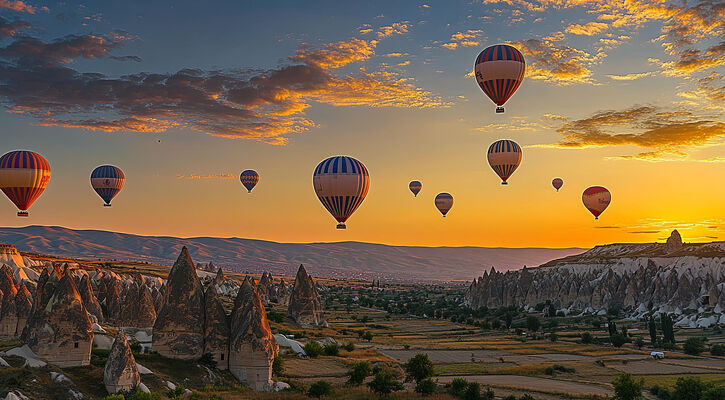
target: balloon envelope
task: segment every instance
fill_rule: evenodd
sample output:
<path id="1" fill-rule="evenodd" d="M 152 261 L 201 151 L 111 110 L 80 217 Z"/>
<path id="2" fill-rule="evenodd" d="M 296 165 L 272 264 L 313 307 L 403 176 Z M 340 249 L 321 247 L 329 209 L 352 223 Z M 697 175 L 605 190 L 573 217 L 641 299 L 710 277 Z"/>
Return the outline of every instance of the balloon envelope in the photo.
<path id="1" fill-rule="evenodd" d="M 607 208 L 611 201 L 611 194 L 606 188 L 599 186 L 592 186 L 584 190 L 582 197 L 583 205 L 595 216 L 595 220 Z"/>
<path id="2" fill-rule="evenodd" d="M 422 188 L 422 183 L 416 180 L 409 182 L 409 187 L 410 191 L 414 194 L 414 197 L 417 197 L 417 195 L 420 191 Z"/>
<path id="3" fill-rule="evenodd" d="M 18 150 L 7 153 L 0 158 L 0 188 L 15 205 L 19 209 L 18 216 L 28 216 L 27 210 L 39 196 L 43 193 L 49 182 L 51 175 L 50 165 L 47 160 L 35 152 Z"/>
<path id="4" fill-rule="evenodd" d="M 348 156 L 335 156 L 323 160 L 315 169 L 313 175 L 313 187 L 319 199 L 323 205 L 338 222 L 337 229 L 346 229 L 345 222 L 361 204 L 368 192 L 370 180 L 368 170 L 360 161 Z"/>
<path id="5" fill-rule="evenodd" d="M 259 181 L 259 176 L 257 172 L 253 170 L 244 170 L 240 176 L 240 180 L 243 185 L 248 191 L 250 194 L 252 190 L 256 185 Z"/>
<path id="6" fill-rule="evenodd" d="M 559 189 L 563 186 L 563 180 L 560 178 L 554 178 L 552 181 L 552 185 L 556 190 L 558 193 Z"/>
<path id="7" fill-rule="evenodd" d="M 435 205 L 438 210 L 442 213 L 443 217 L 446 217 L 446 215 L 452 207 L 453 203 L 453 197 L 448 193 L 443 192 L 438 194 L 435 199 Z"/>
<path id="8" fill-rule="evenodd" d="M 93 169 L 90 179 L 91 185 L 96 192 L 105 202 L 104 206 L 110 206 L 111 201 L 121 190 L 125 183 L 125 176 L 120 168 L 110 165 L 103 165 Z"/>
<path id="9" fill-rule="evenodd" d="M 487 156 L 489 164 L 494 171 L 502 180 L 502 185 L 506 185 L 508 179 L 518 167 L 522 158 L 522 151 L 520 146 L 512 140 L 500 140 L 491 144 L 487 152 Z"/>
<path id="10" fill-rule="evenodd" d="M 495 112 L 503 112 L 503 107 L 500 107 L 510 98 L 520 85 L 524 77 L 525 71 L 525 61 L 523 55 L 514 47 L 507 45 L 494 45 L 483 50 L 476 59 L 474 70 L 476 80 L 479 86 L 488 97 L 498 106 Z"/>

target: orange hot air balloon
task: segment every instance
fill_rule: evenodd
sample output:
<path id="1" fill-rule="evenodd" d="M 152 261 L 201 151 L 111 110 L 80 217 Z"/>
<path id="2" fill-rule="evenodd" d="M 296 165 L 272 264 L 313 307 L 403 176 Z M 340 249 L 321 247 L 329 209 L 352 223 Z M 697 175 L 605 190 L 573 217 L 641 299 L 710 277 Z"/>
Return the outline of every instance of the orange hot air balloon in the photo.
<path id="1" fill-rule="evenodd" d="M 346 229 L 346 221 L 362 203 L 369 189 L 370 181 L 368 170 L 360 161 L 348 156 L 335 156 L 323 160 L 315 169 L 313 175 L 313 187 L 319 199 L 323 205 L 338 222 L 337 229 Z"/>
<path id="2" fill-rule="evenodd" d="M 417 197 L 417 195 L 420 191 L 422 188 L 422 184 L 420 181 L 414 180 L 409 183 L 409 189 L 414 195 L 414 197 Z"/>
<path id="3" fill-rule="evenodd" d="M 440 211 L 444 218 L 447 214 L 452 207 L 453 203 L 453 197 L 448 193 L 443 192 L 438 194 L 435 198 L 435 204 L 436 208 Z"/>
<path id="4" fill-rule="evenodd" d="M 489 147 L 487 154 L 489 164 L 494 171 L 502 180 L 502 185 L 508 185 L 507 181 L 520 164 L 522 157 L 522 151 L 520 146 L 512 140 L 498 140 Z"/>
<path id="5" fill-rule="evenodd" d="M 582 201 L 584 205 L 595 217 L 596 220 L 609 205 L 611 201 L 611 194 L 608 189 L 600 186 L 591 186 L 584 191 L 582 195 Z"/>
<path id="6" fill-rule="evenodd" d="M 476 59 L 474 68 L 476 81 L 485 94 L 497 105 L 496 113 L 504 113 L 503 105 L 514 93 L 518 88 L 522 82 L 525 74 L 525 61 L 523 56 L 516 48 L 503 44 L 491 46 L 483 50 Z"/>
<path id="7" fill-rule="evenodd" d="M 28 209 L 39 196 L 43 193 L 49 182 L 51 175 L 50 165 L 47 160 L 35 152 L 29 151 L 18 150 L 7 153 L 0 158 L 0 188 L 19 210 L 17 216 L 29 216 Z"/>
<path id="8" fill-rule="evenodd" d="M 558 193 L 559 189 L 563 186 L 563 180 L 560 178 L 554 178 L 552 181 L 552 185 L 556 190 Z"/>

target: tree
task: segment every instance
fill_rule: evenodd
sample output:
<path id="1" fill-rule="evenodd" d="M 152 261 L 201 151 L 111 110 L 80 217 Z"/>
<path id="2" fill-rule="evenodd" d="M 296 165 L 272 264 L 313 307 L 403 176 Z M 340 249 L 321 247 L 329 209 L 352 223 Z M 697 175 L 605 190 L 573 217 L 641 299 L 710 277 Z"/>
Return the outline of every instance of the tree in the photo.
<path id="1" fill-rule="evenodd" d="M 513 315 L 511 311 L 507 311 L 504 317 L 505 318 L 504 322 L 507 329 L 510 328 L 513 320 Z"/>
<path id="2" fill-rule="evenodd" d="M 555 317 L 556 315 L 556 310 L 553 304 L 549 304 L 547 315 L 549 317 Z"/>
<path id="3" fill-rule="evenodd" d="M 339 345 L 335 343 L 328 343 L 324 345 L 323 349 L 323 353 L 328 356 L 338 356 L 339 354 Z"/>
<path id="4" fill-rule="evenodd" d="M 369 342 L 372 341 L 373 337 L 372 333 L 369 331 L 365 331 L 362 336 L 363 339 Z"/>
<path id="5" fill-rule="evenodd" d="M 308 396 L 318 398 L 330 394 L 332 390 L 331 384 L 329 382 L 322 380 L 316 382 L 311 385 L 308 392 Z"/>
<path id="6" fill-rule="evenodd" d="M 323 350 L 322 346 L 316 341 L 312 340 L 305 344 L 303 348 L 307 356 L 314 358 L 318 357 L 322 352 Z"/>
<path id="7" fill-rule="evenodd" d="M 491 328 L 494 329 L 499 329 L 501 325 L 501 320 L 497 318 L 493 318 L 491 321 Z"/>
<path id="8" fill-rule="evenodd" d="M 349 352 L 351 352 L 355 350 L 355 344 L 352 342 L 347 342 L 346 344 L 342 346 L 343 349 Z"/>
<path id="9" fill-rule="evenodd" d="M 541 325 L 540 319 L 535 316 L 527 316 L 526 323 L 527 325 L 527 329 L 533 332 L 534 332 L 538 331 Z"/>
<path id="10" fill-rule="evenodd" d="M 655 320 L 653 316 L 650 316 L 648 321 L 649 333 L 651 341 L 651 345 L 654 347 L 657 341 L 657 336 L 656 325 Z"/>
<path id="11" fill-rule="evenodd" d="M 631 374 L 625 373 L 620 373 L 613 382 L 615 394 L 614 399 L 619 400 L 634 400 L 643 399 L 642 390 L 644 383 L 643 378 L 638 381 L 633 378 Z"/>
<path id="12" fill-rule="evenodd" d="M 426 353 L 418 353 L 403 366 L 407 376 L 406 380 L 414 380 L 418 383 L 425 379 L 434 376 L 434 371 L 433 364 Z"/>
<path id="13" fill-rule="evenodd" d="M 348 384 L 358 386 L 362 384 L 366 378 L 372 374 L 372 369 L 371 364 L 365 361 L 355 363 L 347 374 L 349 377 Z"/>
<path id="14" fill-rule="evenodd" d="M 403 385 L 395 376 L 390 370 L 382 368 L 375 375 L 372 381 L 367 384 L 373 392 L 381 396 L 386 396 L 394 391 L 403 390 Z"/>
<path id="15" fill-rule="evenodd" d="M 702 337 L 689 337 L 685 342 L 683 346 L 685 353 L 692 355 L 698 355 L 702 353 L 705 349 L 705 343 L 706 339 Z"/>
<path id="16" fill-rule="evenodd" d="M 725 356 L 725 344 L 721 343 L 719 344 L 715 344 L 711 346 L 710 353 L 715 356 Z"/>
<path id="17" fill-rule="evenodd" d="M 674 324 L 672 319 L 669 314 L 661 314 L 661 322 L 663 334 L 663 343 L 669 343 L 673 345 L 675 344 L 674 328 Z"/>
<path id="18" fill-rule="evenodd" d="M 617 333 L 617 327 L 616 322 L 610 319 L 608 322 L 608 332 L 610 336 L 610 337 Z"/>
<path id="19" fill-rule="evenodd" d="M 701 400 L 703 393 L 707 388 L 699 378 L 687 377 L 679 377 L 677 380 L 673 389 L 672 398 L 675 400 Z"/>
<path id="20" fill-rule="evenodd" d="M 622 335 L 618 333 L 614 333 L 614 334 L 610 336 L 610 340 L 613 346 L 617 347 L 618 348 L 625 344 L 627 342 L 627 338 Z"/>
<path id="21" fill-rule="evenodd" d="M 468 381 L 464 378 L 454 378 L 451 382 L 448 388 L 448 393 L 455 397 L 461 397 L 466 389 L 468 385 Z"/>
<path id="22" fill-rule="evenodd" d="M 558 340 L 558 336 L 555 332 L 551 332 L 549 335 L 549 338 L 551 342 L 556 342 Z"/>
<path id="23" fill-rule="evenodd" d="M 272 366 L 272 371 L 275 376 L 281 376 L 284 372 L 284 360 L 280 355 L 276 355 L 274 358 Z"/>
<path id="24" fill-rule="evenodd" d="M 463 391 L 462 399 L 467 400 L 481 400 L 481 390 L 480 383 L 476 382 L 470 382 L 467 386 L 464 392 Z"/>
<path id="25" fill-rule="evenodd" d="M 431 378 L 426 378 L 416 384 L 415 391 L 425 396 L 435 393 L 437 385 Z"/>
<path id="26" fill-rule="evenodd" d="M 589 344 L 593 342 L 593 338 L 590 332 L 584 332 L 581 336 L 582 343 L 585 344 Z"/>
<path id="27" fill-rule="evenodd" d="M 641 349 L 644 345 L 645 344 L 644 339 L 640 336 L 641 337 L 637 337 L 637 338 L 635 341 L 635 346 L 639 349 Z"/>

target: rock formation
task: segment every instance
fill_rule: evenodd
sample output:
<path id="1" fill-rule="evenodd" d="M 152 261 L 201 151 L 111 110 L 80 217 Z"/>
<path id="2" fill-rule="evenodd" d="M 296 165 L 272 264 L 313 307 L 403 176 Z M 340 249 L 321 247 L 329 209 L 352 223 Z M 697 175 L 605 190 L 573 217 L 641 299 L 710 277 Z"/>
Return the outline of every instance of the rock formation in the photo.
<path id="1" fill-rule="evenodd" d="M 103 381 L 107 391 L 110 394 L 121 392 L 129 392 L 140 384 L 140 377 L 135 360 L 126 337 L 123 331 L 120 329 L 118 335 L 111 348 L 104 370 Z"/>
<path id="2" fill-rule="evenodd" d="M 0 340 L 9 340 L 15 338 L 18 322 L 15 304 L 16 296 L 18 292 L 18 285 L 13 275 L 13 272 L 7 264 L 0 267 L 0 290 L 3 294 L 3 298 L 0 302 Z"/>
<path id="3" fill-rule="evenodd" d="M 226 313 L 219 298 L 214 284 L 210 284 L 205 293 L 205 301 L 204 305 L 205 311 L 204 344 L 204 353 L 211 354 L 219 369 L 227 369 L 229 362 L 229 335 L 230 337 L 229 322 Z"/>
<path id="4" fill-rule="evenodd" d="M 90 279 L 88 275 L 84 275 L 81 279 L 78 288 L 85 307 L 90 314 L 94 315 L 99 321 L 103 321 L 104 317 L 103 314 L 102 309 L 95 295 L 91 286 Z"/>
<path id="5" fill-rule="evenodd" d="M 55 286 L 53 278 L 55 273 L 37 290 L 42 294 L 41 298 L 46 298 L 50 292 L 49 300 L 44 304 L 36 304 L 33 308 L 33 313 L 29 318 L 22 339 L 38 356 L 50 363 L 63 367 L 69 367 L 85 365 L 89 365 L 91 347 L 93 340 L 92 325 L 72 277 L 65 272 Z M 55 289 L 50 293 L 53 285 Z"/>
<path id="6" fill-rule="evenodd" d="M 259 296 L 250 280 L 248 278 L 242 283 L 235 301 L 235 306 L 231 316 L 231 329 L 229 363 L 229 368 L 232 374 L 243 383 L 257 390 L 269 390 L 272 383 L 272 362 L 278 351 L 278 346 L 271 332 L 264 307 Z"/>
<path id="7" fill-rule="evenodd" d="M 156 313 L 152 296 L 148 287 L 144 284 L 139 285 L 138 281 L 133 281 L 126 290 L 121 310 L 121 314 L 118 321 L 119 327 L 130 327 L 142 329 L 149 329 L 153 327 L 156 319 Z"/>
<path id="8" fill-rule="evenodd" d="M 321 300 L 313 279 L 308 275 L 303 265 L 300 265 L 289 300 L 288 312 L 295 320 L 299 324 L 303 326 L 322 326 L 326 325 Z"/>
<path id="9" fill-rule="evenodd" d="M 213 283 L 216 285 L 222 285 L 227 279 L 224 273 L 222 268 L 219 268 L 216 275 Z"/>
<path id="10" fill-rule="evenodd" d="M 23 330 L 31 313 L 32 307 L 32 296 L 27 288 L 27 285 L 21 285 L 15 299 L 15 309 L 17 317 L 17 324 L 15 337 L 21 336 Z"/>
<path id="11" fill-rule="evenodd" d="M 119 280 L 115 277 L 112 276 L 106 280 L 105 289 L 105 297 L 103 301 L 105 305 L 106 313 L 106 319 L 115 322 L 120 318 L 122 305 L 120 290 L 121 290 Z"/>
<path id="12" fill-rule="evenodd" d="M 183 247 L 168 276 L 163 305 L 157 316 L 153 329 L 153 350 L 166 357 L 181 359 L 197 359 L 202 356 L 204 347 L 204 299 L 203 290 L 187 248 Z"/>
<path id="13" fill-rule="evenodd" d="M 272 296 L 274 291 L 274 287 L 272 278 L 271 274 L 267 272 L 263 272 L 260 279 L 259 283 L 257 285 L 257 291 L 259 295 L 262 300 L 263 304 L 267 304 Z"/>
<path id="14" fill-rule="evenodd" d="M 677 230 L 673 230 L 670 237 L 666 240 L 666 249 L 668 253 L 671 253 L 681 249 L 683 246 L 683 244 L 681 236 Z"/>

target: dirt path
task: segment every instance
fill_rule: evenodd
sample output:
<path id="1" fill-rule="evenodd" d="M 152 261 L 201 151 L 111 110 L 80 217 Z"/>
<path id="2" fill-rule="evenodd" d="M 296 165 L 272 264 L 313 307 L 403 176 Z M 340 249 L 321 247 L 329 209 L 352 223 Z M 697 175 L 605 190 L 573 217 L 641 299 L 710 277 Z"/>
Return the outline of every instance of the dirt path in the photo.
<path id="1" fill-rule="evenodd" d="M 494 387 L 507 387 L 546 392 L 566 393 L 580 395 L 612 396 L 613 392 L 611 389 L 597 385 L 543 378 L 513 375 L 468 375 L 470 376 L 459 376 L 465 379 Z M 449 376 L 439 378 L 440 383 L 446 383 L 457 377 Z"/>

